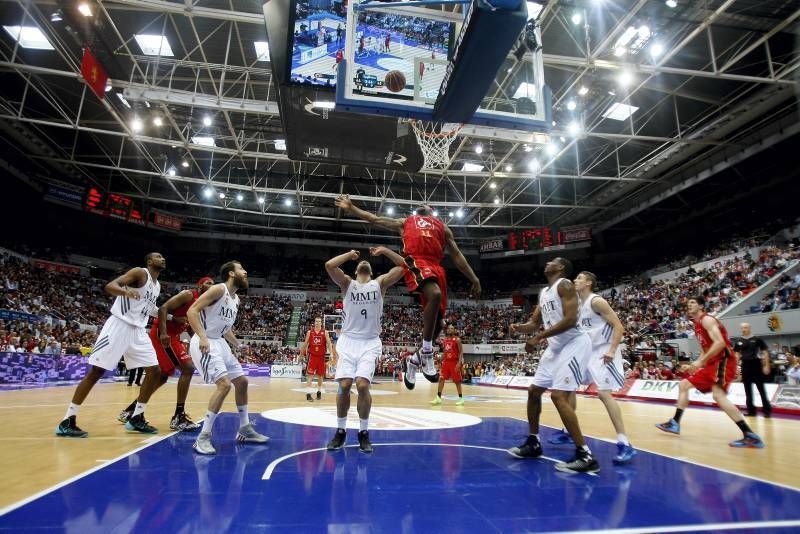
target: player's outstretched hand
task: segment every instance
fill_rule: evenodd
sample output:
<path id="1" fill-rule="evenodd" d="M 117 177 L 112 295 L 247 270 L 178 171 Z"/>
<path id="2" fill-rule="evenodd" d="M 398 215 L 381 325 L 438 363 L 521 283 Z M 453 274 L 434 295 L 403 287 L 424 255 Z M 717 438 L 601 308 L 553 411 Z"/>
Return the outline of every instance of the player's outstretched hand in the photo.
<path id="1" fill-rule="evenodd" d="M 481 286 L 480 281 L 476 279 L 471 285 L 469 297 L 474 299 L 479 301 L 481 294 L 482 290 Z"/>
<path id="2" fill-rule="evenodd" d="M 374 247 L 370 247 L 369 251 L 372 256 L 378 256 L 382 255 L 386 252 L 387 248 L 384 246 L 376 246 Z"/>
<path id="3" fill-rule="evenodd" d="M 356 250 L 351 250 L 350 253 L 350 259 L 354 261 L 359 259 L 360 255 L 360 253 Z"/>
<path id="4" fill-rule="evenodd" d="M 343 209 L 347 211 L 352 208 L 352 202 L 349 197 L 349 195 L 339 195 L 335 201 L 335 205 L 339 208 Z"/>
<path id="5" fill-rule="evenodd" d="M 518 327 L 519 329 L 520 325 L 521 324 L 516 323 L 512 323 L 509 327 L 509 332 L 510 334 L 514 334 L 519 333 Z"/>

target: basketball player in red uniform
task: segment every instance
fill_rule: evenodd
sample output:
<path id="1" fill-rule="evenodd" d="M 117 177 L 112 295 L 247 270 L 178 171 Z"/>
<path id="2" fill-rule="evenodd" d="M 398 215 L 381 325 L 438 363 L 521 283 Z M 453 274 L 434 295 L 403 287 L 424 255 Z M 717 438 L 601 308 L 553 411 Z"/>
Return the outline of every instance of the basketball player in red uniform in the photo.
<path id="1" fill-rule="evenodd" d="M 312 377 L 316 375 L 317 379 L 317 386 L 316 399 L 320 401 L 322 385 L 326 372 L 326 364 L 325 359 L 326 349 L 330 354 L 334 361 L 336 360 L 336 354 L 327 331 L 324 330 L 322 324 L 322 317 L 315 318 L 314 327 L 308 331 L 304 344 L 300 352 L 301 357 L 308 356 L 306 373 L 307 379 L 307 388 L 311 389 Z M 307 391 L 306 400 L 313 401 L 311 393 Z"/>
<path id="2" fill-rule="evenodd" d="M 388 218 L 367 212 L 355 206 L 347 195 L 339 195 L 335 205 L 370 223 L 399 233 L 403 240 L 404 247 L 402 260 L 407 269 L 405 279 L 408 290 L 412 293 L 419 294 L 423 308 L 423 340 L 421 349 L 407 360 L 407 372 L 403 375 L 407 389 L 414 389 L 417 367 L 421 365 L 424 376 L 431 382 L 438 382 L 439 375 L 434 368 L 432 343 L 439 335 L 447 302 L 447 283 L 445 271 L 441 266 L 445 247 L 449 248 L 454 264 L 471 283 L 470 296 L 476 299 L 480 298 L 481 288 L 480 282 L 456 243 L 452 231 L 432 214 L 431 206 L 421 205 L 415 210 L 415 214 L 403 219 Z M 396 264 L 398 255 L 390 251 L 386 256 Z"/>
<path id="3" fill-rule="evenodd" d="M 185 404 L 192 377 L 195 369 L 180 337 L 188 328 L 187 311 L 191 306 L 213 283 L 213 278 L 205 277 L 198 280 L 196 289 L 182 291 L 172 297 L 159 307 L 158 316 L 153 322 L 148 334 L 155 350 L 161 372 L 161 378 L 155 389 L 159 388 L 180 368 L 180 375 L 177 386 L 177 399 L 175 412 L 170 422 L 170 429 L 180 431 L 197 431 L 201 426 L 193 421 L 185 411 Z M 120 413 L 118 420 L 124 423 L 130 418 L 135 407 L 136 400 Z"/>
<path id="4" fill-rule="evenodd" d="M 660 430 L 675 434 L 680 434 L 680 420 L 689 402 L 689 390 L 695 388 L 702 393 L 711 392 L 715 402 L 733 420 L 743 433 L 743 438 L 729 443 L 730 447 L 747 448 L 764 448 L 764 443 L 758 435 L 753 432 L 738 409 L 727 397 L 727 389 L 736 376 L 737 360 L 725 327 L 719 320 L 704 312 L 705 299 L 701 296 L 694 296 L 687 301 L 687 312 L 694 325 L 696 338 L 703 351 L 697 360 L 688 365 L 690 376 L 680 381 L 677 407 L 674 417 L 668 421 L 656 425 Z"/>
<path id="5" fill-rule="evenodd" d="M 463 347 L 460 339 L 456 334 L 455 326 L 450 324 L 447 330 L 447 336 L 442 340 L 443 352 L 437 395 L 435 399 L 431 401 L 431 405 L 438 405 L 442 404 L 442 394 L 444 386 L 446 380 L 451 380 L 455 383 L 459 398 L 455 405 L 463 407 L 464 403 L 461 383 L 462 379 L 461 371 L 463 364 Z"/>

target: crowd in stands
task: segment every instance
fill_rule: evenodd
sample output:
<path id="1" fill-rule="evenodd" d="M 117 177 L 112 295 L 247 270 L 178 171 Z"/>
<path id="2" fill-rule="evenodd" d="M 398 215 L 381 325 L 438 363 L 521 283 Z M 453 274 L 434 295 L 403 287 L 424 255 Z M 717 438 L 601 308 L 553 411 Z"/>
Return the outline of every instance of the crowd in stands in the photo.
<path id="1" fill-rule="evenodd" d="M 764 296 L 758 304 L 750 308 L 751 313 L 764 313 L 776 311 L 795 309 L 800 308 L 800 270 L 792 276 L 788 275 L 784 275 L 775 283 L 773 292 Z"/>
<path id="2" fill-rule="evenodd" d="M 279 339 L 285 341 L 287 330 L 292 316 L 293 306 L 289 297 L 275 296 L 242 296 L 235 329 L 239 336 Z"/>

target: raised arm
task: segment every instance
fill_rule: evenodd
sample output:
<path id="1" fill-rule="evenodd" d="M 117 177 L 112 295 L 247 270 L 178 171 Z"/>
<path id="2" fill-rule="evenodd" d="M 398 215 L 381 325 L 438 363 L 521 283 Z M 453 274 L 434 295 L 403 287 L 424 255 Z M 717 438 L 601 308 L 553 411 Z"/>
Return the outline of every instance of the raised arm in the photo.
<path id="1" fill-rule="evenodd" d="M 371 256 L 384 256 L 397 266 L 401 266 L 401 267 L 406 265 L 405 260 L 401 255 L 397 253 L 385 246 L 382 245 L 369 248 Z"/>
<path id="2" fill-rule="evenodd" d="M 481 292 L 481 285 L 479 280 L 473 271 L 457 244 L 451 230 L 445 226 L 445 235 L 448 248 L 449 247 L 451 255 L 456 266 L 459 270 L 471 283 L 470 298 L 479 299 Z"/>
<path id="3" fill-rule="evenodd" d="M 199 349 L 204 353 L 209 352 L 209 341 L 204 327 L 200 318 L 200 312 L 224 296 L 225 290 L 224 284 L 220 283 L 213 286 L 200 296 L 198 300 L 191 306 L 187 312 L 187 318 L 192 329 L 199 338 L 200 342 Z"/>
<path id="4" fill-rule="evenodd" d="M 612 326 L 612 334 L 610 347 L 603 357 L 606 361 L 612 361 L 615 353 L 620 344 L 624 334 L 624 328 L 615 311 L 610 306 L 604 298 L 600 297 L 595 297 L 591 304 L 592 309 L 602 317 L 606 322 Z"/>
<path id="5" fill-rule="evenodd" d="M 355 250 L 351 250 L 351 251 L 341 254 L 329 260 L 325 263 L 325 268 L 331 279 L 339 286 L 342 291 L 346 291 L 352 279 L 342 271 L 340 267 L 348 261 L 357 260 L 360 256 L 359 252 Z"/>
<path id="6" fill-rule="evenodd" d="M 131 288 L 138 288 L 143 286 L 147 279 L 144 269 L 140 267 L 136 267 L 131 269 L 123 275 L 109 282 L 105 287 L 106 292 L 113 296 L 125 296 L 135 300 L 139 300 L 139 294 Z"/>
<path id="7" fill-rule="evenodd" d="M 366 211 L 359 208 L 353 204 L 348 195 L 340 195 L 335 202 L 336 206 L 366 221 L 371 224 L 377 225 L 392 231 L 401 232 L 405 219 L 397 219 L 380 216 Z"/>
<path id="8" fill-rule="evenodd" d="M 378 277 L 377 280 L 381 289 L 383 295 L 387 289 L 399 281 L 403 279 L 406 271 L 406 267 L 395 266 L 387 273 Z"/>

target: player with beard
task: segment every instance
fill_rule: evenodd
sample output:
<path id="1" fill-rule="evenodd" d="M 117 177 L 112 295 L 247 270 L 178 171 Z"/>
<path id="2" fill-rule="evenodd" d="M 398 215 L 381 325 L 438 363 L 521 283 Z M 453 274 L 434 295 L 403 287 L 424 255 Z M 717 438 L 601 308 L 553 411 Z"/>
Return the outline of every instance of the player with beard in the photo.
<path id="1" fill-rule="evenodd" d="M 189 308 L 187 315 L 190 325 L 195 333 L 190 342 L 190 353 L 195 366 L 200 372 L 206 383 L 215 384 L 216 389 L 209 399 L 208 410 L 204 419 L 202 430 L 193 446 L 197 453 L 209 455 L 216 454 L 211 438 L 214 422 L 231 387 L 235 388 L 235 398 L 240 419 L 236 442 L 265 443 L 270 439 L 258 433 L 250 422 L 248 412 L 248 382 L 241 365 L 231 349 L 239 350 L 239 343 L 232 329 L 237 317 L 239 304 L 238 289 L 248 289 L 247 273 L 239 261 L 229 261 L 220 268 L 220 277 L 224 282 L 211 287 Z"/>

